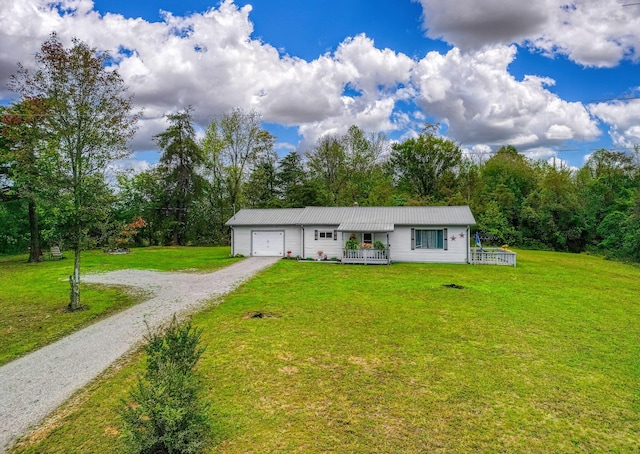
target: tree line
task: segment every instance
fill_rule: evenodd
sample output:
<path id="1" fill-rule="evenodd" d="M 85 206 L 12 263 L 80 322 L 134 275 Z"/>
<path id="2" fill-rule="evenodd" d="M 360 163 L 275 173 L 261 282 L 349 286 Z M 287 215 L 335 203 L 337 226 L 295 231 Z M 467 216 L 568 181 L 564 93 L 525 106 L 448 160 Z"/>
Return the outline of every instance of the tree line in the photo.
<path id="1" fill-rule="evenodd" d="M 304 152 L 293 151 L 281 157 L 275 151 L 276 138 L 263 128 L 259 113 L 238 108 L 213 119 L 200 137 L 196 132 L 192 107 L 167 115 L 168 128 L 153 138 L 161 154 L 158 164 L 142 172 L 120 172 L 109 185 L 105 179 L 106 164 L 126 155 L 122 143 L 133 134 L 139 114 L 131 112 L 131 100 L 124 92 L 123 82 L 103 79 L 118 72 L 99 73 L 106 63 L 96 51 L 77 41 L 71 50 L 62 49 L 54 36 L 49 45 L 63 61 L 77 60 L 95 68 L 98 95 L 90 100 L 91 112 L 104 107 L 104 117 L 97 123 L 80 102 L 69 108 L 69 100 L 83 92 L 80 86 L 61 102 L 50 91 L 34 89 L 51 80 L 19 71 L 13 87 L 23 97 L 3 110 L 0 123 L 0 182 L 2 198 L 0 205 L 0 254 L 38 249 L 38 243 L 107 248 L 137 245 L 228 245 L 229 233 L 224 224 L 238 209 L 319 206 L 469 205 L 477 219 L 477 229 L 494 244 L 572 252 L 593 251 L 626 260 L 640 261 L 640 153 L 637 148 L 627 153 L 602 149 L 594 152 L 579 170 L 526 158 L 512 146 L 504 146 L 492 155 L 471 156 L 453 141 L 438 135 L 438 125 L 428 125 L 415 137 L 393 144 L 382 133 L 368 133 L 353 125 L 345 134 L 325 134 Z M 50 116 L 56 101 L 70 111 L 59 117 Z M 39 56 L 46 64 L 48 48 L 44 46 Z M 82 58 L 73 54 L 80 45 Z M 62 85 L 71 80 L 59 75 Z M 74 181 L 74 169 L 81 173 Z"/>

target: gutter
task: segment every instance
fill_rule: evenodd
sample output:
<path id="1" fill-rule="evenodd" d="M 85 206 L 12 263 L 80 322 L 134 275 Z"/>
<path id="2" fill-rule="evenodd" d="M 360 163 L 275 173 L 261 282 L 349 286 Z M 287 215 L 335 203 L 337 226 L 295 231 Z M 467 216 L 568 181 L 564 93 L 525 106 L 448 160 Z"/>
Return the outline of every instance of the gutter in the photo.
<path id="1" fill-rule="evenodd" d="M 305 242 L 304 244 L 305 232 L 304 225 L 300 225 L 301 231 L 302 229 L 301 244 L 301 248 L 302 246 L 301 253 L 301 258 L 303 259 L 307 258 L 305 256 Z"/>

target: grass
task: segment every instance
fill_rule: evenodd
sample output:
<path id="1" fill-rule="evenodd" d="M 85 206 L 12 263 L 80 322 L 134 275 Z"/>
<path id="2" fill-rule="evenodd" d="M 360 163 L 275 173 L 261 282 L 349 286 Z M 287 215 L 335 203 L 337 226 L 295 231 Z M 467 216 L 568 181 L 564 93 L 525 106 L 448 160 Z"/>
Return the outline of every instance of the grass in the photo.
<path id="1" fill-rule="evenodd" d="M 0 365 L 62 337 L 92 322 L 138 302 L 143 296 L 122 289 L 91 285 L 82 285 L 82 303 L 87 306 L 87 310 L 71 313 L 65 311 L 69 296 L 68 276 L 73 272 L 72 254 L 64 253 L 71 258 L 34 264 L 26 263 L 27 256 L 10 256 L 0 257 L 0 333 Z M 212 270 L 236 261 L 228 258 L 229 247 L 215 248 L 154 248 L 134 249 L 128 255 L 111 255 L 96 251 L 82 252 L 81 274 L 109 271 L 126 268 L 151 269 L 165 271 L 188 270 Z"/>
<path id="2" fill-rule="evenodd" d="M 205 378 L 218 443 L 213 452 L 230 453 L 310 452 L 391 453 L 420 452 L 636 452 L 640 443 L 640 269 L 590 256 L 520 251 L 517 268 L 478 266 L 401 264 L 375 267 L 311 264 L 282 261 L 235 291 L 221 304 L 194 316 L 194 324 L 204 329 L 203 340 L 208 346 L 199 367 Z M 143 361 L 138 353 L 83 390 L 31 437 L 24 439 L 14 451 L 43 453 L 120 452 L 122 448 L 116 410 L 134 382 Z M 280 315 L 272 318 L 245 318 L 250 311 L 262 311 Z M 443 287 L 454 282 L 465 289 Z"/>

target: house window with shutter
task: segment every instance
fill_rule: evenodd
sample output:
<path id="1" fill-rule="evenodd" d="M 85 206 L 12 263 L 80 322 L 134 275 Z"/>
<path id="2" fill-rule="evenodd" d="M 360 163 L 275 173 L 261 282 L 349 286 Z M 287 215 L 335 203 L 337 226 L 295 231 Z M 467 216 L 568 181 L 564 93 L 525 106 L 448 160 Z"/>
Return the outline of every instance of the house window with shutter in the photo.
<path id="1" fill-rule="evenodd" d="M 316 240 L 318 239 L 322 240 L 327 239 L 337 239 L 336 236 L 336 232 L 334 231 L 320 231 L 316 230 L 316 234 L 315 238 Z"/>

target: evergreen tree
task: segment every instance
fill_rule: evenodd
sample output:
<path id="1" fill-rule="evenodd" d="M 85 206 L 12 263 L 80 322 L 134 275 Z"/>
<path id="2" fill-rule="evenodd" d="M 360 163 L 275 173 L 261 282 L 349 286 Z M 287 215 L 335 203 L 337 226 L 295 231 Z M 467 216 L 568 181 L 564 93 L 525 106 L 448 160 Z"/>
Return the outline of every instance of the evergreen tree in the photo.
<path id="1" fill-rule="evenodd" d="M 197 142 L 193 123 L 192 108 L 188 107 L 185 111 L 168 115 L 169 126 L 164 132 L 154 136 L 156 143 L 164 151 L 159 161 L 160 173 L 165 186 L 164 194 L 165 202 L 161 209 L 164 214 L 172 219 L 171 234 L 171 241 L 173 245 L 185 245 L 188 213 L 194 200 L 201 194 L 203 182 L 202 178 L 197 172 L 198 167 L 204 164 L 204 154 Z"/>

